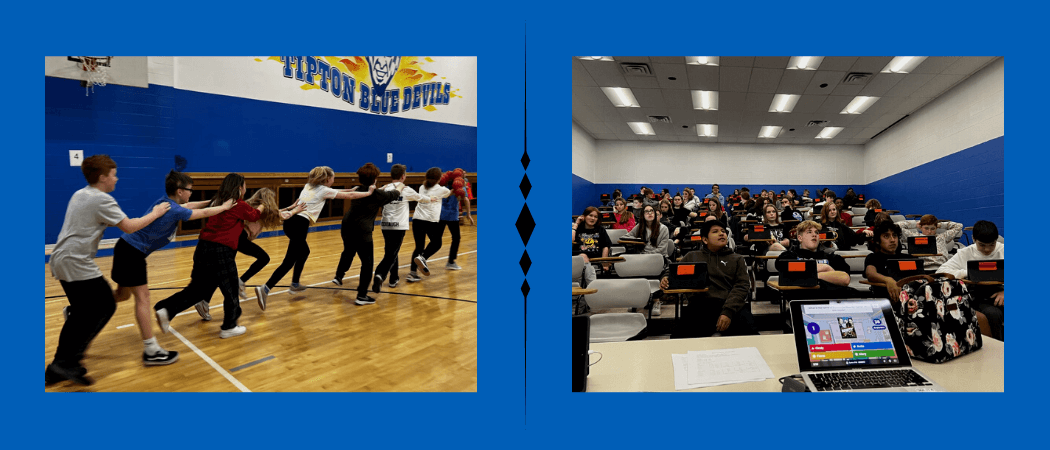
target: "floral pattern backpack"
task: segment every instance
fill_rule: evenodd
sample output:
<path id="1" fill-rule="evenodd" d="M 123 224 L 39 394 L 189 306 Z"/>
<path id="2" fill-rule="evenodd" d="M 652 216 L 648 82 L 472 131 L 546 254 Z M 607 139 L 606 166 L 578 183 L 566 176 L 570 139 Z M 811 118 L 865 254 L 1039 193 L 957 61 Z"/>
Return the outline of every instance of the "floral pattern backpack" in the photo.
<path id="1" fill-rule="evenodd" d="M 901 287 L 899 304 L 895 305 L 896 319 L 904 339 L 909 356 L 922 361 L 933 363 L 942 363 L 975 351 L 981 348 L 983 344 L 975 312 L 971 306 L 969 293 L 964 283 L 954 279 L 923 276 L 922 280 L 910 281 Z"/>

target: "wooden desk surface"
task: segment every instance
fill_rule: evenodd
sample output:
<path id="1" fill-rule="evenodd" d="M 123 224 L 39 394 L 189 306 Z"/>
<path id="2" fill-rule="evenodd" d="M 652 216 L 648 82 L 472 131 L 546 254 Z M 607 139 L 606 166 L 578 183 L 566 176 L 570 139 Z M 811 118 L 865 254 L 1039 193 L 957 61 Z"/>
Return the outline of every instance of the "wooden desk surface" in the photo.
<path id="1" fill-rule="evenodd" d="M 704 288 L 702 289 L 674 289 L 662 290 L 666 294 L 680 294 L 695 293 L 699 293 L 708 292 L 709 288 Z"/>
<path id="2" fill-rule="evenodd" d="M 592 344 L 589 349 L 602 353 L 602 360 L 590 368 L 587 387 L 588 392 L 675 392 L 671 354 L 685 354 L 690 351 L 751 347 L 756 347 L 773 373 L 774 378 L 756 382 L 693 389 L 681 392 L 780 392 L 782 387 L 778 381 L 780 377 L 799 373 L 793 335 L 772 335 L 664 340 L 650 340 Z M 982 349 L 946 363 L 934 364 L 913 360 L 914 367 L 948 390 L 954 392 L 1004 392 L 1004 342 L 984 336 Z"/>
<path id="3" fill-rule="evenodd" d="M 598 293 L 597 289 L 592 289 L 576 287 L 572 287 L 572 296 L 586 295 L 591 294 Z"/>
<path id="4" fill-rule="evenodd" d="M 590 258 L 590 262 L 625 262 L 626 260 L 625 258 L 619 256 L 615 257 L 606 257 L 594 258 Z"/>
<path id="5" fill-rule="evenodd" d="M 1004 282 L 992 281 L 973 281 L 966 279 L 959 280 L 966 284 L 977 285 L 993 286 L 998 285 L 1004 285 Z"/>

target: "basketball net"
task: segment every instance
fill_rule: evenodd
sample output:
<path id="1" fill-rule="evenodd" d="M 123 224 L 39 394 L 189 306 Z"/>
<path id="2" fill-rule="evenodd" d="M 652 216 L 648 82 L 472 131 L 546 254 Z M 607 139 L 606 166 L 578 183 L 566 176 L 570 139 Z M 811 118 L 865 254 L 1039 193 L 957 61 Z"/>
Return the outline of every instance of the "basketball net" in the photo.
<path id="1" fill-rule="evenodd" d="M 101 58 L 82 56 L 79 65 L 86 73 L 87 83 L 85 87 L 87 97 L 93 90 L 93 86 L 106 86 L 108 66 L 99 64 Z M 105 58 L 107 65 L 110 58 Z"/>

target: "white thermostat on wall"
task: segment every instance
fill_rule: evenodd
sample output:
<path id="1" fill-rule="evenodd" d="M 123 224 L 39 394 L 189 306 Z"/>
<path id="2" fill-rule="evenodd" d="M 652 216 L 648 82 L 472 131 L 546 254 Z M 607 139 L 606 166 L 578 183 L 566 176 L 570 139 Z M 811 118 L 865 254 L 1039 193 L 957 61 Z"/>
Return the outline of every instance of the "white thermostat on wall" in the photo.
<path id="1" fill-rule="evenodd" d="M 393 154 L 392 153 L 388 153 L 387 156 L 387 163 L 392 163 L 393 158 Z"/>
<path id="2" fill-rule="evenodd" d="M 83 158 L 83 150 L 70 150 L 70 166 L 81 166 Z"/>

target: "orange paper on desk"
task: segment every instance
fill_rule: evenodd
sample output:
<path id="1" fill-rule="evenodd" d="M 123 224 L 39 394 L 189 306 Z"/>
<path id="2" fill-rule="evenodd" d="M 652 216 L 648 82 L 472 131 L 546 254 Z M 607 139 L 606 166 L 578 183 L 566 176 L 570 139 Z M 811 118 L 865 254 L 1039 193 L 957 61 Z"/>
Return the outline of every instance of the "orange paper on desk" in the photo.
<path id="1" fill-rule="evenodd" d="M 997 263 L 995 262 L 979 262 L 978 267 L 980 271 L 986 271 L 991 270 L 993 271 L 997 269 Z"/>
<path id="2" fill-rule="evenodd" d="M 819 239 L 822 240 L 828 239 L 826 233 L 822 233 L 820 234 L 819 235 Z"/>
<path id="3" fill-rule="evenodd" d="M 916 262 L 914 261 L 899 261 L 899 266 L 900 270 L 905 271 L 911 270 L 912 271 L 917 270 Z"/>
<path id="4" fill-rule="evenodd" d="M 754 225 L 754 231 L 757 232 L 763 232 L 764 230 L 764 226 L 760 225 L 756 225 L 755 227 Z"/>
<path id="5" fill-rule="evenodd" d="M 702 238 L 702 236 L 691 236 L 691 238 L 689 238 L 693 241 L 700 241 Z"/>
<path id="6" fill-rule="evenodd" d="M 685 264 L 687 265 L 677 265 L 677 275 L 694 275 L 694 265 Z"/>
<path id="7" fill-rule="evenodd" d="M 882 209 L 875 209 L 873 210 L 877 213 L 882 212 Z"/>
<path id="8" fill-rule="evenodd" d="M 915 244 L 918 245 L 927 245 L 928 243 L 928 238 L 926 237 L 916 237 L 915 240 Z"/>
<path id="9" fill-rule="evenodd" d="M 788 272 L 805 272 L 805 262 L 788 262 Z"/>
<path id="10" fill-rule="evenodd" d="M 710 200 L 709 198 L 705 198 L 703 202 L 704 204 L 708 204 Z"/>
<path id="11" fill-rule="evenodd" d="M 703 217 L 707 216 L 708 213 L 706 212 L 702 212 L 698 215 L 701 217 Z"/>

